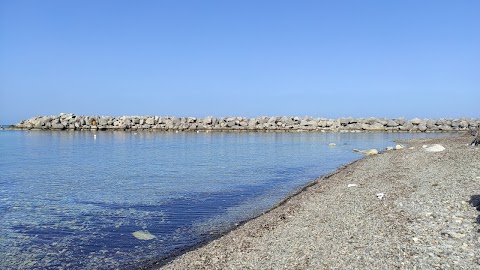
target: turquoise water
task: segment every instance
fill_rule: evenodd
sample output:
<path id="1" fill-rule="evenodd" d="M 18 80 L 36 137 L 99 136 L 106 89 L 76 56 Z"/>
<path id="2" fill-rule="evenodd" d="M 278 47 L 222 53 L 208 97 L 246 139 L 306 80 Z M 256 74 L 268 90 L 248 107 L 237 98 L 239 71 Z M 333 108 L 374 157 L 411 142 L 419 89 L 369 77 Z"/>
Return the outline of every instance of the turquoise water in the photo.
<path id="1" fill-rule="evenodd" d="M 0 131 L 0 269 L 109 269 L 139 267 L 210 238 L 215 234 L 233 227 L 239 222 L 261 214 L 294 190 L 342 165 L 362 157 L 351 149 L 383 148 L 394 145 L 391 140 L 402 138 L 436 136 L 436 134 L 302 133 L 220 133 L 96 132 Z M 137 231 L 147 231 L 156 238 L 141 241 L 132 234 Z M 335 147 L 328 147 L 330 142 L 337 143 Z"/>

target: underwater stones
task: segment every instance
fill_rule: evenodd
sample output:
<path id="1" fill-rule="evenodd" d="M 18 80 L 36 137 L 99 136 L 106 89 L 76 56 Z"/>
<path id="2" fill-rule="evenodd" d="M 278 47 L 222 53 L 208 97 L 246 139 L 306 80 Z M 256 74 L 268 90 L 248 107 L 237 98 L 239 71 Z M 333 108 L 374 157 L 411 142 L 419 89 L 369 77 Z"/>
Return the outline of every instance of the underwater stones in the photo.
<path id="1" fill-rule="evenodd" d="M 363 150 L 353 149 L 354 152 L 356 152 L 366 155 L 374 155 L 379 153 L 377 149 L 373 149 Z"/>
<path id="2" fill-rule="evenodd" d="M 155 236 L 146 230 L 140 230 L 132 233 L 133 236 L 138 239 L 141 240 L 145 241 L 154 239 L 157 237 Z"/>

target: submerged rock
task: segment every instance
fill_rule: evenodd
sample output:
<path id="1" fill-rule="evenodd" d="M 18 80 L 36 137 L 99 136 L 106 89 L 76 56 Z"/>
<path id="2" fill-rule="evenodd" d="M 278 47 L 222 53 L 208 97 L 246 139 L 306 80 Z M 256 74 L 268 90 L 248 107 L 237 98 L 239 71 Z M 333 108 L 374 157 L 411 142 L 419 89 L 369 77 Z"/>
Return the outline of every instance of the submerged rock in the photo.
<path id="1" fill-rule="evenodd" d="M 139 230 L 141 231 L 136 231 L 132 233 L 134 237 L 140 240 L 151 240 L 156 238 L 156 236 L 155 236 L 146 230 Z"/>
<path id="2" fill-rule="evenodd" d="M 356 152 L 367 155 L 374 155 L 379 153 L 378 150 L 374 149 L 363 150 L 353 149 L 354 152 Z"/>

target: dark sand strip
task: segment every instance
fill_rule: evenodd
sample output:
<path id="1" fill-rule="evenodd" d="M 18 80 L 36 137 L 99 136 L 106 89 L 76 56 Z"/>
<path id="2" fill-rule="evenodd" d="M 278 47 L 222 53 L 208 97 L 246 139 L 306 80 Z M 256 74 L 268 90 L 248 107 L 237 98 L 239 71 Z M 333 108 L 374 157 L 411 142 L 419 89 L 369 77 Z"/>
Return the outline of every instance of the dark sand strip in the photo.
<path id="1" fill-rule="evenodd" d="M 469 202 L 480 194 L 480 147 L 468 147 L 471 137 L 454 137 L 454 138 L 410 140 L 408 148 L 367 157 L 348 166 L 329 176 L 318 179 L 316 183 L 271 211 L 246 223 L 222 237 L 177 258 L 166 265 L 161 269 L 415 269 L 480 269 L 480 226 L 476 223 L 479 213 Z M 446 149 L 440 152 L 428 152 L 423 148 L 425 144 L 442 144 Z M 384 199 L 378 199 L 377 193 L 384 193 Z M 358 186 L 348 187 L 349 183 Z"/>

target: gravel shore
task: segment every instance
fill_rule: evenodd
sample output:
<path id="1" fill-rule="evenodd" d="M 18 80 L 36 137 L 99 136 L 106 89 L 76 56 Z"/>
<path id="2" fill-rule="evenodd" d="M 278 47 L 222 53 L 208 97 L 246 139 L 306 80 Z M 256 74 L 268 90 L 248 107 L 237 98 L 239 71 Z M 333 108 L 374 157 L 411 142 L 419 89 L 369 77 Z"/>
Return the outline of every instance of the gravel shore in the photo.
<path id="1" fill-rule="evenodd" d="M 330 175 L 318 179 L 314 184 L 267 213 L 242 225 L 225 235 L 164 265 L 161 269 L 480 269 L 480 236 L 479 213 L 472 205 L 472 200 L 477 202 L 480 194 L 480 147 L 467 146 L 472 138 L 464 136 L 450 138 L 409 140 L 406 148 L 366 157 L 345 167 Z M 441 144 L 446 150 L 438 152 L 427 152 L 423 145 Z"/>

